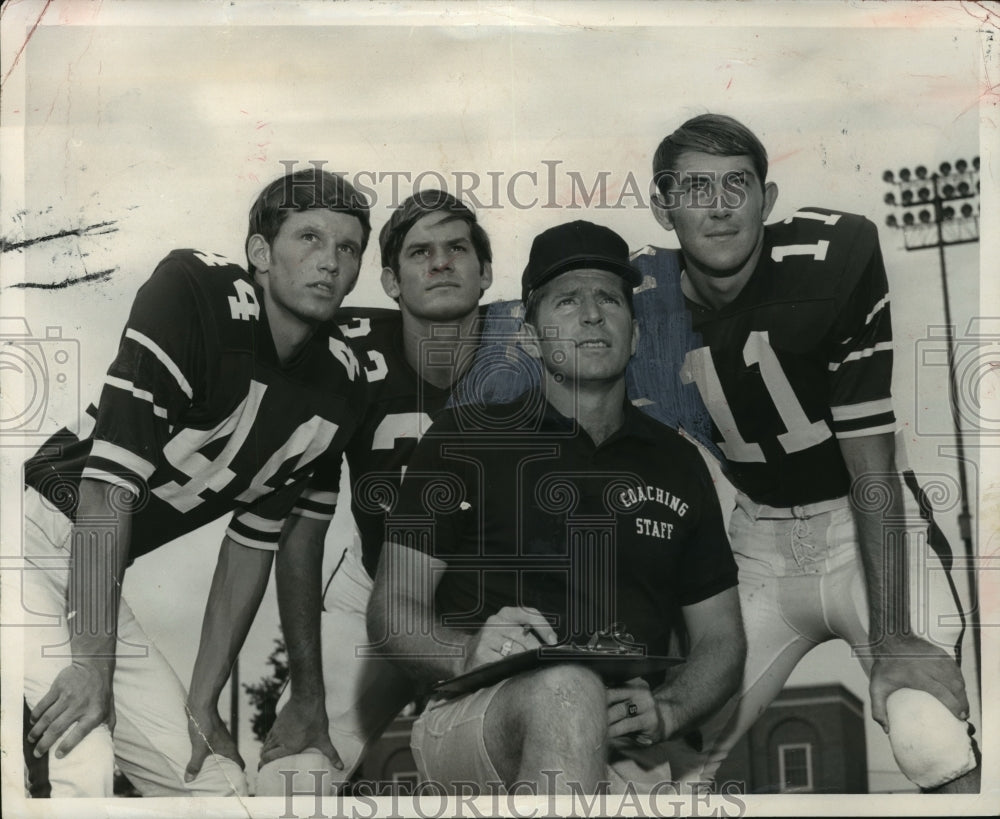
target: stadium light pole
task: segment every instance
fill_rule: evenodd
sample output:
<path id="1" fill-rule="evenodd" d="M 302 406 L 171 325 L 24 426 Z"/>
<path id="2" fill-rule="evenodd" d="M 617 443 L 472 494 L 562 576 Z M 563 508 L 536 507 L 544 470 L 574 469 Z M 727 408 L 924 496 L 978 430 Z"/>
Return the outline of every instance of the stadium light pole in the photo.
<path id="1" fill-rule="evenodd" d="M 885 203 L 895 209 L 885 220 L 889 227 L 902 230 L 906 251 L 937 248 L 943 297 L 950 406 L 954 433 L 960 492 L 959 529 L 966 555 L 977 691 L 980 684 L 981 638 L 979 607 L 963 436 L 961 426 L 955 367 L 954 327 L 952 321 L 945 252 L 945 246 L 979 242 L 979 174 L 980 160 L 978 156 L 969 163 L 963 159 L 956 160 L 954 167 L 948 162 L 942 162 L 937 172 L 929 175 L 926 166 L 900 169 L 897 176 L 891 169 L 884 172 L 882 181 L 894 187 L 885 196 Z"/>

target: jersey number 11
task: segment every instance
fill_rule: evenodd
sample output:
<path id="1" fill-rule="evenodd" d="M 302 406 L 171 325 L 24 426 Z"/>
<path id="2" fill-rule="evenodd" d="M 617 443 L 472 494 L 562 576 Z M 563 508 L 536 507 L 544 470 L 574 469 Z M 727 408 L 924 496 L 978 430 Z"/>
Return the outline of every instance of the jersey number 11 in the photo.
<path id="1" fill-rule="evenodd" d="M 797 398 L 769 340 L 767 331 L 751 331 L 743 350 L 744 361 L 748 366 L 759 365 L 760 375 L 786 430 L 776 438 L 786 453 L 794 453 L 810 448 L 832 436 L 832 432 L 824 420 L 810 421 Z M 765 462 L 766 458 L 759 444 L 743 439 L 725 394 L 709 346 L 688 351 L 681 372 L 682 382 L 695 384 L 723 440 L 718 445 L 729 460 L 739 462 Z"/>

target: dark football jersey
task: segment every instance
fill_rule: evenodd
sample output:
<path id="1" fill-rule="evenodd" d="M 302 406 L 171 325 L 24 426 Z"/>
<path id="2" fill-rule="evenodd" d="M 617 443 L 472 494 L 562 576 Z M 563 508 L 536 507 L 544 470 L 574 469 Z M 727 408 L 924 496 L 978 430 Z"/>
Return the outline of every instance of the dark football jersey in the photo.
<path id="1" fill-rule="evenodd" d="M 171 252 L 138 291 L 116 357 L 106 375 L 98 405 L 87 410 L 85 430 L 61 430 L 25 464 L 25 481 L 71 517 L 75 517 L 79 478 L 95 478 L 126 490 L 139 497 L 133 515 L 130 560 L 232 511 L 226 535 L 247 546 L 276 549 L 283 520 L 290 513 L 329 519 L 335 506 L 341 453 L 355 426 L 367 390 L 357 361 L 334 323 L 323 325 L 294 359 L 282 365 L 276 355 L 260 289 L 241 267 L 219 256 L 186 249 Z"/>
<path id="2" fill-rule="evenodd" d="M 875 226 L 863 217 L 811 207 L 765 229 L 764 248 L 756 270 L 735 301 L 716 311 L 688 301 L 693 329 L 704 345 L 686 351 L 680 380 L 695 384 L 711 415 L 714 439 L 728 461 L 728 470 L 736 485 L 755 501 L 776 506 L 794 506 L 845 495 L 849 490 L 849 478 L 837 439 L 893 432 L 895 424 L 891 403 L 892 338 L 886 276 Z M 658 280 L 677 280 L 679 255 L 673 251 L 650 249 L 636 256 L 638 267 Z"/>
<path id="3" fill-rule="evenodd" d="M 359 427 L 346 449 L 350 480 L 352 513 L 361 542 L 364 568 L 374 577 L 385 538 L 385 518 L 394 506 L 404 471 L 418 440 L 429 427 L 434 416 L 450 402 L 473 403 L 487 395 L 503 394 L 512 397 L 528 386 L 523 353 L 512 343 L 518 319 L 516 310 L 509 302 L 480 307 L 476 330 L 468 339 L 458 339 L 450 361 L 436 363 L 454 364 L 471 350 L 474 360 L 455 389 L 455 399 L 451 389 L 441 389 L 421 379 L 406 358 L 403 346 L 401 314 L 396 309 L 344 308 L 337 313 L 341 330 L 353 349 L 369 383 L 368 404 Z"/>

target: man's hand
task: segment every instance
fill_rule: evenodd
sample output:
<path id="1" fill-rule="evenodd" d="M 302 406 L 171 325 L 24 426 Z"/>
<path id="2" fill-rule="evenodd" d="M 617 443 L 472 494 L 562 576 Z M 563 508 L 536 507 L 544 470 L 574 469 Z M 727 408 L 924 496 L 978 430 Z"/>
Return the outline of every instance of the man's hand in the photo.
<path id="1" fill-rule="evenodd" d="M 96 727 L 105 722 L 113 730 L 115 719 L 112 688 L 113 661 L 87 661 L 75 660 L 58 674 L 49 690 L 31 712 L 32 727 L 28 734 L 28 742 L 35 744 L 34 756 L 39 759 L 48 752 L 66 731 L 65 735 L 56 752 L 56 758 L 63 758 Z"/>
<path id="2" fill-rule="evenodd" d="M 886 701 L 890 694 L 899 688 L 912 688 L 926 691 L 935 697 L 958 718 L 963 720 L 967 718 L 969 706 L 964 683 L 959 666 L 945 651 L 920 638 L 914 637 L 900 638 L 890 638 L 873 651 L 875 657 L 870 676 L 870 693 L 873 719 L 888 733 L 890 728 L 886 711 Z"/>
<path id="3" fill-rule="evenodd" d="M 624 683 L 620 686 L 607 688 L 608 722 L 608 738 L 612 739 L 623 736 L 630 736 L 638 745 L 649 745 L 663 741 L 668 735 L 660 708 L 654 699 L 652 692 L 645 680 L 641 678 L 635 678 Z"/>
<path id="4" fill-rule="evenodd" d="M 185 770 L 184 779 L 187 784 L 197 777 L 209 755 L 213 754 L 230 759 L 245 769 L 245 764 L 229 731 L 215 709 L 204 712 L 195 711 L 189 704 L 187 709 L 188 713 L 188 729 L 192 747 L 192 754 Z"/>
<path id="5" fill-rule="evenodd" d="M 533 608 L 505 607 L 488 619 L 469 644 L 463 671 L 467 672 L 479 666 L 499 660 L 506 656 L 535 649 L 545 644 L 554 645 L 557 641 L 557 636 L 546 618 Z"/>
<path id="6" fill-rule="evenodd" d="M 263 745 L 260 761 L 261 766 L 276 759 L 300 753 L 307 748 L 315 748 L 322 752 L 338 770 L 343 770 L 344 765 L 329 737 L 328 719 L 322 699 L 297 699 L 294 695 L 279 713 Z"/>

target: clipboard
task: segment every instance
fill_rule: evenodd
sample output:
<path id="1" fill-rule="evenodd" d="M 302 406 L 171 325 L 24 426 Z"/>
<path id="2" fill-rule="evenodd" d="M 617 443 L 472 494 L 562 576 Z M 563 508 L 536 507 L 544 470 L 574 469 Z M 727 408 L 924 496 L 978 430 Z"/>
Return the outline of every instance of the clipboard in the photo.
<path id="1" fill-rule="evenodd" d="M 541 646 L 532 650 L 517 653 L 491 663 L 485 664 L 461 675 L 437 683 L 431 688 L 435 694 L 449 697 L 461 695 L 496 683 L 506 678 L 553 663 L 573 663 L 585 665 L 609 683 L 620 683 L 632 678 L 668 669 L 683 663 L 683 658 L 625 652 L 595 650 L 572 645 L 562 646 Z"/>

